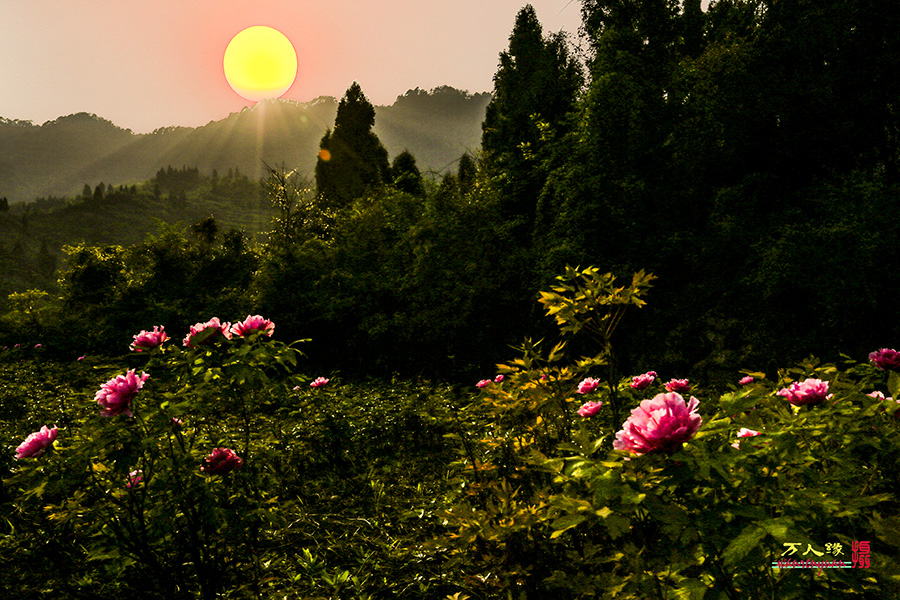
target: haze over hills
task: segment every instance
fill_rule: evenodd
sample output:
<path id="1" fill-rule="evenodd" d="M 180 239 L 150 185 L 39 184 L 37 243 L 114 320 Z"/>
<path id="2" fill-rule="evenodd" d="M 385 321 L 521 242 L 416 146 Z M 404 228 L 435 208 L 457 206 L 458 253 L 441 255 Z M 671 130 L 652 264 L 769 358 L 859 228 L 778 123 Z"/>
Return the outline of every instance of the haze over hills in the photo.
<path id="1" fill-rule="evenodd" d="M 62 117 L 39 126 L 29 122 L 0 118 L 0 195 L 13 203 L 51 196 L 72 196 L 80 194 L 85 183 L 93 186 L 101 182 L 118 186 L 148 180 L 160 169 L 169 165 L 198 167 L 202 173 L 236 168 L 254 178 L 264 174 L 264 164 L 290 167 L 312 177 L 320 140 L 326 129 L 333 126 L 338 100 L 327 95 L 305 103 L 285 100 L 267 100 L 199 128 L 165 127 L 148 134 L 136 134 L 98 116 L 86 112 Z M 392 157 L 406 149 L 413 153 L 421 171 L 441 171 L 452 166 L 464 152 L 480 146 L 481 126 L 490 93 L 472 94 L 445 86 L 429 91 L 412 89 L 389 106 L 377 106 L 374 130 Z"/>

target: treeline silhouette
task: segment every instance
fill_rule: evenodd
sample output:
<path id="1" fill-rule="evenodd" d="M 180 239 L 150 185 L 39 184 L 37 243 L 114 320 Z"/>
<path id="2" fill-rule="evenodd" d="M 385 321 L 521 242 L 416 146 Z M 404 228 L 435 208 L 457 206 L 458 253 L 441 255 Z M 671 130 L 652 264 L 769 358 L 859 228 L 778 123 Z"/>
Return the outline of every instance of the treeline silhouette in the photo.
<path id="1" fill-rule="evenodd" d="M 258 312 L 275 321 L 280 339 L 313 338 L 305 351 L 323 366 L 356 373 L 468 377 L 509 355 L 508 345 L 546 331 L 535 297 L 567 265 L 594 265 L 623 276 L 644 268 L 659 277 L 644 309 L 629 316 L 617 332 L 618 368 L 729 378 L 737 367 L 767 368 L 814 353 L 830 359 L 897 343 L 900 325 L 893 308 L 900 289 L 891 224 L 899 217 L 898 188 L 900 7 L 889 0 L 795 0 L 718 0 L 702 11 L 700 0 L 583 0 L 583 60 L 575 56 L 564 34 L 545 34 L 531 5 L 520 10 L 496 75 L 494 92 L 485 113 L 480 153 L 462 155 L 452 173 L 432 178 L 420 173 L 412 152 L 389 154 L 373 131 L 375 110 L 355 83 L 338 105 L 335 122 L 322 137 L 312 182 L 285 168 L 270 168 L 265 193 L 274 214 L 267 237 L 257 244 L 237 228 L 224 234 L 218 220 L 199 221 L 189 230 L 164 229 L 129 248 L 79 246 L 70 250 L 58 287 L 46 298 L 6 300 L 2 343 L 29 339 L 74 354 L 125 349 L 132 333 L 159 323 L 177 332 L 212 315 L 231 320 Z"/>

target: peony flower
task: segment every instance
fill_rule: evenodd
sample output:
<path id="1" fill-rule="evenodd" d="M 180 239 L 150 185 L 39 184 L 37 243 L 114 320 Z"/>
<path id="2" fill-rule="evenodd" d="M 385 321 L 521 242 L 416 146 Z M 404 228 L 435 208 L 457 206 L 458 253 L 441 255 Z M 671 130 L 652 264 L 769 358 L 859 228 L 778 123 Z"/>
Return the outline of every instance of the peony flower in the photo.
<path id="1" fill-rule="evenodd" d="M 702 418 L 696 411 L 699 401 L 693 396 L 687 404 L 679 393 L 670 392 L 658 394 L 652 399 L 642 401 L 638 407 L 632 410 L 631 414 L 623 425 L 623 429 L 617 432 L 614 448 L 618 450 L 626 450 L 639 455 L 654 451 L 665 451 L 677 449 L 684 442 L 694 436 L 701 426 Z"/>
<path id="2" fill-rule="evenodd" d="M 874 391 L 867 394 L 870 397 L 880 400 L 885 400 L 885 396 L 883 392 L 879 391 Z"/>
<path id="3" fill-rule="evenodd" d="M 602 406 L 602 402 L 598 402 L 588 401 L 580 407 L 577 411 L 579 415 L 583 417 L 588 418 L 593 416 L 599 412 Z"/>
<path id="4" fill-rule="evenodd" d="M 154 326 L 153 331 L 149 331 L 143 330 L 139 333 L 133 336 L 133 341 L 129 346 L 132 351 L 139 352 L 146 350 L 150 350 L 159 346 L 165 341 L 169 339 L 162 326 Z"/>
<path id="5" fill-rule="evenodd" d="M 738 431 L 737 436 L 738 438 L 745 437 L 753 437 L 763 435 L 762 433 L 757 431 L 746 428 L 742 428 Z M 738 450 L 740 446 L 740 441 L 736 441 L 730 445 Z"/>
<path id="6" fill-rule="evenodd" d="M 492 382 L 488 379 L 484 379 L 479 381 L 476 385 L 476 387 L 480 388 L 484 388 L 485 387 Z"/>
<path id="7" fill-rule="evenodd" d="M 834 395 L 828 393 L 829 382 L 817 379 L 809 378 L 802 382 L 793 382 L 788 388 L 784 388 L 775 394 L 784 397 L 793 405 L 797 406 L 818 404 L 830 398 Z"/>
<path id="8" fill-rule="evenodd" d="M 78 356 L 77 361 L 81 361 L 85 359 L 86 357 L 86 355 L 83 355 L 79 357 Z"/>
<path id="9" fill-rule="evenodd" d="M 578 387 L 577 392 L 583 394 L 589 393 L 595 390 L 599 386 L 600 382 L 598 379 L 590 378 L 586 378 L 579 383 Z"/>
<path id="10" fill-rule="evenodd" d="M 755 380 L 754 377 L 748 375 L 744 377 L 739 380 L 739 384 L 743 386 L 751 383 Z"/>
<path id="11" fill-rule="evenodd" d="M 190 327 L 190 333 L 183 339 L 183 345 L 187 347 L 195 348 L 201 345 L 210 344 L 220 340 L 223 336 L 226 339 L 231 339 L 231 326 L 230 322 L 221 323 L 217 317 L 213 317 L 211 320 L 205 323 L 197 323 Z"/>
<path id="12" fill-rule="evenodd" d="M 900 371 L 900 352 L 893 349 L 883 348 L 869 353 L 869 360 L 874 363 L 877 368 L 884 370 L 891 370 Z"/>
<path id="13" fill-rule="evenodd" d="M 650 386 L 655 380 L 658 374 L 654 371 L 649 371 L 646 373 L 633 377 L 630 387 L 638 391 L 643 390 Z"/>
<path id="14" fill-rule="evenodd" d="M 34 346 L 35 350 L 36 349 L 42 348 L 42 344 L 39 343 Z"/>
<path id="15" fill-rule="evenodd" d="M 234 451 L 228 448 L 215 448 L 205 460 L 200 470 L 211 475 L 220 475 L 225 474 L 243 466 L 243 459 L 238 456 Z"/>
<path id="16" fill-rule="evenodd" d="M 95 399 L 102 408 L 101 416 L 114 416 L 122 414 L 132 417 L 131 402 L 149 376 L 147 373 L 142 372 L 141 376 L 136 375 L 133 368 L 124 375 L 120 375 L 103 384 L 96 394 Z"/>
<path id="17" fill-rule="evenodd" d="M 275 326 L 273 322 L 258 315 L 250 316 L 249 314 L 244 321 L 236 324 L 231 328 L 231 333 L 236 336 L 241 337 L 245 337 L 256 332 L 260 332 L 269 337 L 273 335 Z"/>
<path id="18" fill-rule="evenodd" d="M 319 377 L 313 381 L 309 386 L 317 388 L 322 387 L 328 384 L 330 380 L 323 377 Z"/>
<path id="19" fill-rule="evenodd" d="M 494 382 L 496 383 L 500 383 L 504 380 L 504 376 L 503 374 L 499 374 L 494 378 Z"/>
<path id="20" fill-rule="evenodd" d="M 129 473 L 128 479 L 125 486 L 127 489 L 131 489 L 137 486 L 143 479 L 141 470 L 135 470 Z"/>
<path id="21" fill-rule="evenodd" d="M 540 378 L 541 381 L 547 381 L 549 378 L 547 374 L 542 374 Z"/>
<path id="22" fill-rule="evenodd" d="M 665 385 L 665 389 L 669 392 L 686 393 L 690 391 L 691 387 L 689 383 L 688 379 L 672 379 L 667 383 Z"/>
<path id="23" fill-rule="evenodd" d="M 49 430 L 45 424 L 39 431 L 30 434 L 16 449 L 16 459 L 36 457 L 44 453 L 49 446 L 54 442 L 57 436 L 57 426 Z"/>

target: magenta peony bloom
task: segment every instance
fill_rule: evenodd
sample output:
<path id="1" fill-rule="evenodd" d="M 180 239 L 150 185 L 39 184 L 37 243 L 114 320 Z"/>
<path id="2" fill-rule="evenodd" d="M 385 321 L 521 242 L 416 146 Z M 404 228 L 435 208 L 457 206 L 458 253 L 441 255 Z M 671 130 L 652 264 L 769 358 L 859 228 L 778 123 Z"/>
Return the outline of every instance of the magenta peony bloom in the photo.
<path id="1" fill-rule="evenodd" d="M 595 390 L 599 386 L 600 382 L 598 379 L 590 378 L 586 378 L 579 383 L 578 387 L 577 392 L 583 394 L 589 393 Z"/>
<path id="2" fill-rule="evenodd" d="M 686 393 L 690 391 L 691 387 L 689 383 L 688 379 L 673 379 L 665 384 L 665 389 L 670 392 L 682 393 Z"/>
<path id="3" fill-rule="evenodd" d="M 655 380 L 658 374 L 654 371 L 648 371 L 648 372 L 638 376 L 634 376 L 630 385 L 630 387 L 638 391 L 643 390 L 650 386 Z"/>
<path id="4" fill-rule="evenodd" d="M 483 388 L 487 386 L 487 385 L 491 383 L 491 380 L 487 379 L 483 379 L 485 380 L 480 380 L 476 385 L 476 387 L 481 388 Z"/>
<path id="5" fill-rule="evenodd" d="M 784 388 L 775 394 L 784 397 L 793 405 L 797 406 L 818 404 L 830 398 L 834 395 L 828 393 L 829 382 L 817 379 L 809 378 L 802 382 L 793 382 L 788 388 Z"/>
<path id="6" fill-rule="evenodd" d="M 85 359 L 86 357 L 86 355 L 83 355 L 79 357 L 78 356 L 77 361 L 81 361 Z"/>
<path id="7" fill-rule="evenodd" d="M 204 464 L 201 467 L 201 471 L 211 475 L 220 475 L 225 474 L 243 466 L 243 459 L 238 456 L 234 451 L 228 448 L 215 448 L 209 456 L 204 460 Z"/>
<path id="8" fill-rule="evenodd" d="M 317 388 L 322 387 L 328 384 L 330 380 L 323 377 L 319 377 L 313 381 L 309 386 Z"/>
<path id="9" fill-rule="evenodd" d="M 162 326 L 154 326 L 153 331 L 149 331 L 143 330 L 139 333 L 133 336 L 133 341 L 129 346 L 132 351 L 140 352 L 158 347 L 165 341 L 169 339 Z"/>
<path id="10" fill-rule="evenodd" d="M 57 436 L 57 426 L 49 430 L 45 425 L 38 431 L 30 434 L 16 449 L 16 459 L 36 457 L 44 453 L 49 446 L 54 442 Z"/>
<path id="11" fill-rule="evenodd" d="M 883 348 L 869 353 L 869 360 L 874 363 L 877 368 L 884 370 L 891 370 L 900 371 L 900 352 L 893 349 Z"/>
<path id="12" fill-rule="evenodd" d="M 128 479 L 125 486 L 127 489 L 131 489 L 137 486 L 143 479 L 141 470 L 135 470 L 130 473 Z"/>
<path id="13" fill-rule="evenodd" d="M 217 317 L 213 317 L 211 320 L 205 323 L 197 323 L 190 327 L 190 333 L 183 339 L 183 345 L 187 347 L 195 348 L 201 345 L 210 344 L 220 340 L 224 337 L 226 339 L 231 339 L 231 326 L 230 322 L 221 323 Z"/>
<path id="14" fill-rule="evenodd" d="M 496 383 L 500 383 L 504 380 L 504 376 L 503 374 L 499 374 L 494 378 L 494 382 Z"/>
<path id="15" fill-rule="evenodd" d="M 750 376 L 745 376 L 739 380 L 739 384 L 743 386 L 751 383 L 755 380 L 754 377 Z"/>
<path id="16" fill-rule="evenodd" d="M 699 429 L 702 422 L 701 416 L 695 413 L 699 402 L 694 396 L 687 405 L 679 393 L 670 392 L 656 395 L 653 399 L 643 400 L 637 408 L 633 409 L 630 416 L 623 425 L 623 429 L 617 432 L 614 448 L 618 450 L 626 450 L 639 455 L 649 452 L 675 450 L 684 442 L 694 436 Z"/>
<path id="17" fill-rule="evenodd" d="M 602 406 L 602 402 L 598 402 L 588 401 L 580 407 L 577 411 L 579 415 L 583 417 L 588 418 L 593 416 L 599 412 Z"/>
<path id="18" fill-rule="evenodd" d="M 120 375 L 103 384 L 96 394 L 95 399 L 102 408 L 101 416 L 114 416 L 122 414 L 132 417 L 131 402 L 149 376 L 147 373 L 142 372 L 141 376 L 136 375 L 132 368 L 124 375 Z"/>
<path id="19" fill-rule="evenodd" d="M 273 322 L 258 315 L 250 316 L 249 314 L 244 321 L 236 324 L 231 328 L 231 333 L 236 336 L 240 337 L 244 337 L 256 332 L 260 332 L 269 337 L 273 335 L 275 326 Z"/>

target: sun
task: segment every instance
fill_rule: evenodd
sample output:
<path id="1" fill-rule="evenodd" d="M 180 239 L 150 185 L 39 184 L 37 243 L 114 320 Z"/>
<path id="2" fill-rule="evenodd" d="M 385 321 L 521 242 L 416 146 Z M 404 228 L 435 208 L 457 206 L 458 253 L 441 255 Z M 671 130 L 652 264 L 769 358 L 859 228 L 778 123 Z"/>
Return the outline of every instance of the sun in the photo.
<path id="1" fill-rule="evenodd" d="M 286 36 L 274 28 L 263 26 L 253 26 L 243 30 L 233 37 L 225 51 L 223 61 L 225 77 L 234 91 L 247 100 L 258 101 L 267 98 L 277 98 L 284 94 L 292 85 L 297 73 L 297 56 L 293 46 Z"/>

